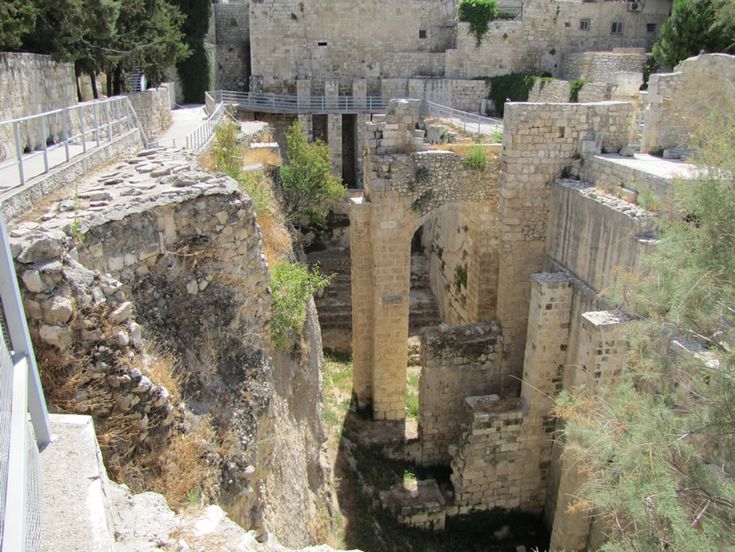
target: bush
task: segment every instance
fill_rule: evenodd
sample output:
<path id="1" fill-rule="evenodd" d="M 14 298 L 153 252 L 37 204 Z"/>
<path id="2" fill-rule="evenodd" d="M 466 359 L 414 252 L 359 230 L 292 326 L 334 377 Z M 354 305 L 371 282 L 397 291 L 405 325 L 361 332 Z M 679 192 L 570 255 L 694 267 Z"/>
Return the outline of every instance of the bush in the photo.
<path id="1" fill-rule="evenodd" d="M 485 171 L 487 164 L 487 159 L 485 149 L 481 146 L 473 146 L 469 151 L 463 162 L 464 166 L 467 168 L 480 171 Z"/>
<path id="2" fill-rule="evenodd" d="M 346 194 L 341 179 L 333 174 L 329 147 L 322 142 L 309 143 L 302 123 L 297 122 L 290 127 L 286 135 L 287 141 L 288 164 L 281 167 L 280 171 L 284 200 L 284 208 L 287 219 L 296 225 L 304 223 L 317 224 L 323 222 L 330 208 L 330 203 L 341 199 Z"/>
<path id="3" fill-rule="evenodd" d="M 282 350 L 288 350 L 293 342 L 300 336 L 305 321 L 307 300 L 316 292 L 324 289 L 330 284 L 330 278 L 322 276 L 317 266 L 311 270 L 306 266 L 299 263 L 281 262 L 273 268 L 271 284 L 273 298 L 272 303 L 272 312 L 273 316 L 271 326 L 273 342 L 276 347 Z"/>
<path id="4" fill-rule="evenodd" d="M 237 142 L 239 127 L 235 124 L 230 122 L 226 122 L 218 125 L 215 129 L 215 137 L 211 152 L 213 160 L 213 167 L 215 171 L 224 173 L 236 179 L 239 179 L 242 169 L 242 152 Z"/>
<path id="5" fill-rule="evenodd" d="M 483 37 L 487 31 L 489 22 L 499 17 L 498 14 L 497 0 L 460 0 L 458 7 L 457 16 L 460 22 L 461 21 L 470 23 L 470 32 L 476 37 L 478 47 Z"/>
<path id="6" fill-rule="evenodd" d="M 581 90 L 588 81 L 581 79 L 577 79 L 570 82 L 570 86 L 569 101 L 572 103 L 578 103 L 579 94 Z"/>
<path id="7" fill-rule="evenodd" d="M 529 94 L 534 85 L 535 81 L 538 77 L 523 73 L 515 73 L 511 74 L 488 78 L 491 87 L 489 97 L 494 102 L 496 113 L 503 117 L 504 111 L 504 105 L 506 100 L 524 102 L 528 100 Z"/>

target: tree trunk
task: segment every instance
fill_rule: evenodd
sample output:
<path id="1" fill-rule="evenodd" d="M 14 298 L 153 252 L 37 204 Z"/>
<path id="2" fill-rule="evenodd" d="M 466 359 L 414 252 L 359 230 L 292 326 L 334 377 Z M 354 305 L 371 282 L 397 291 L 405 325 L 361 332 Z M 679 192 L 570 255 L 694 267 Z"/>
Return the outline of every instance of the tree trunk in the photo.
<path id="1" fill-rule="evenodd" d="M 117 65 L 114 71 L 114 76 L 113 95 L 120 95 L 122 91 L 122 69 L 120 65 Z"/>
<path id="2" fill-rule="evenodd" d="M 88 76 L 90 76 L 90 80 L 94 99 L 99 99 L 99 94 L 97 86 L 96 77 L 97 76 L 93 73 L 92 73 Z"/>
<path id="3" fill-rule="evenodd" d="M 108 98 L 113 96 L 112 95 L 112 84 L 113 82 L 112 73 L 109 69 L 106 71 L 107 77 L 106 82 L 107 94 Z"/>

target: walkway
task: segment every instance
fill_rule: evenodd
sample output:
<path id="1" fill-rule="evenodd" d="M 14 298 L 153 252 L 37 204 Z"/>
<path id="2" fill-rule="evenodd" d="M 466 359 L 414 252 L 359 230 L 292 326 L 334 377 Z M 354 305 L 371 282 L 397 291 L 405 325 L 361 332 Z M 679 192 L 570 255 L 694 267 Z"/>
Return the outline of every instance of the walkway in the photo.
<path id="1" fill-rule="evenodd" d="M 198 104 L 188 104 L 177 108 L 171 111 L 173 123 L 169 129 L 156 139 L 155 143 L 162 146 L 185 146 L 186 137 L 198 128 L 208 119 L 208 115 L 205 110 L 204 105 Z"/>

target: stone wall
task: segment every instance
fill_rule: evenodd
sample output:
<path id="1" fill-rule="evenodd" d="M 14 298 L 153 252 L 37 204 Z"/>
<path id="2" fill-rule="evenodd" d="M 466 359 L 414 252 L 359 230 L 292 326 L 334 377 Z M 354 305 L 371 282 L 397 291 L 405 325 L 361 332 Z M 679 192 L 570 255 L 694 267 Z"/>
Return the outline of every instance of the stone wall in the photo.
<path id="1" fill-rule="evenodd" d="M 380 93 L 384 98 L 415 98 L 426 99 L 444 105 L 471 112 L 479 112 L 482 100 L 488 97 L 489 87 L 485 80 L 473 80 L 434 78 L 382 78 L 380 82 L 381 86 Z"/>
<path id="2" fill-rule="evenodd" d="M 214 57 L 215 71 L 214 88 L 221 90 L 247 91 L 249 86 L 250 68 L 250 20 L 249 16 L 250 8 L 249 1 L 233 3 L 218 3 L 212 4 L 214 23 L 215 21 L 215 53 Z"/>
<path id="3" fill-rule="evenodd" d="M 631 72 L 642 73 L 644 65 L 649 56 L 645 53 L 645 49 L 632 48 L 628 49 L 617 48 L 610 52 L 595 51 L 581 52 L 571 52 L 564 55 L 560 73 L 561 78 L 568 80 L 582 79 L 593 83 L 614 83 L 614 73 L 619 72 Z"/>
<path id="4" fill-rule="evenodd" d="M 657 224 L 654 216 L 643 209 L 626 201 L 601 192 L 589 184 L 574 180 L 560 180 L 553 183 L 552 190 L 548 236 L 548 254 L 552 260 L 562 265 L 597 291 L 604 291 L 611 287 L 617 274 L 624 268 L 635 269 L 639 264 L 641 256 L 648 249 Z"/>
<path id="5" fill-rule="evenodd" d="M 320 418 L 321 341 L 313 301 L 309 306 L 305 337 L 311 352 L 296 360 L 285 355 L 270 359 L 264 350 L 270 340 L 270 308 L 269 273 L 251 200 L 242 194 L 234 180 L 198 171 L 190 155 L 176 149 L 146 150 L 80 183 L 78 195 L 49 204 L 39 223 L 25 222 L 12 227 L 13 251 L 23 282 L 25 302 L 50 402 L 59 408 L 92 414 L 101 437 L 107 466 L 116 474 L 129 463 L 149 463 L 166 448 L 172 426 L 179 433 L 208 419 L 216 436 L 207 452 L 209 467 L 217 474 L 209 499 L 219 501 L 242 527 L 272 530 L 282 542 L 314 542 L 317 513 L 316 497 L 325 478 L 318 459 L 323 436 Z M 175 373 L 184 374 L 181 385 L 187 406 L 175 405 L 149 368 L 152 350 L 173 352 Z M 119 443 L 106 441 L 106 431 L 126 435 Z M 288 507 L 298 503 L 298 517 Z"/>
<path id="6" fill-rule="evenodd" d="M 164 83 L 160 87 L 139 92 L 127 94 L 132 106 L 136 113 L 146 137 L 149 141 L 153 141 L 161 134 L 170 127 L 173 121 L 171 114 L 172 104 L 172 100 L 171 89 L 175 86 L 174 83 Z"/>
<path id="7" fill-rule="evenodd" d="M 562 76 L 562 60 L 569 53 L 597 50 L 611 51 L 616 48 L 643 48 L 648 50 L 656 40 L 659 26 L 669 17 L 670 3 L 663 0 L 644 3 L 642 12 L 630 12 L 626 2 L 546 2 L 534 0 L 524 3 L 522 20 L 492 22 L 479 47 L 474 36 L 469 33 L 469 23 L 458 24 L 456 45 L 447 54 L 445 76 L 453 78 L 472 78 L 493 76 L 522 71 L 538 74 L 549 72 L 556 76 Z M 622 32 L 612 34 L 612 22 L 622 23 Z M 652 32 L 648 32 L 648 24 L 656 26 Z M 586 30 L 582 28 L 582 20 L 589 24 Z"/>
<path id="8" fill-rule="evenodd" d="M 520 376 L 525 345 L 531 274 L 542 269 L 551 201 L 551 185 L 565 167 L 569 167 L 580 154 L 584 143 L 591 140 L 606 150 L 616 151 L 629 142 L 632 107 L 629 103 L 605 102 L 585 104 L 532 104 L 506 103 L 499 215 L 500 250 L 504 260 L 500 265 L 498 284 L 498 316 L 506 344 L 507 357 L 505 361 L 508 374 Z"/>
<path id="9" fill-rule="evenodd" d="M 443 326 L 423 330 L 421 337 L 421 370 L 419 394 L 418 434 L 421 447 L 420 462 L 425 465 L 450 464 L 449 446 L 457 444 L 462 433 L 463 407 L 466 396 L 501 393 L 503 389 L 500 367 L 500 360 L 502 353 L 502 336 L 494 323 L 450 327 Z"/>
<path id="10" fill-rule="evenodd" d="M 450 151 L 415 151 L 423 148 L 423 131 L 415 131 L 420 101 L 395 101 L 389 106 L 387 115 L 374 117 L 367 127 L 365 170 L 366 176 L 365 196 L 351 204 L 351 245 L 352 257 L 354 390 L 361 405 L 372 402 L 374 415 L 380 418 L 404 418 L 408 325 L 408 305 L 410 274 L 410 244 L 415 230 L 440 209 L 451 209 L 463 204 L 486 205 L 497 200 L 497 183 L 499 175 L 490 157 L 485 172 L 465 167 L 460 156 Z M 486 289 L 485 283 L 477 282 L 475 290 Z M 471 273 L 468 268 L 468 288 Z"/>
<path id="11" fill-rule="evenodd" d="M 0 121 L 41 113 L 76 104 L 77 100 L 73 65 L 69 63 L 55 63 L 50 56 L 24 53 L 0 53 Z M 16 156 L 12 127 L 3 124 L 0 128 L 0 161 Z M 40 128 L 32 125 L 24 125 L 21 141 L 23 146 L 29 145 L 34 146 L 39 140 Z M 48 135 L 60 135 L 62 131 L 60 119 L 49 124 Z"/>
<path id="12" fill-rule="evenodd" d="M 691 137 L 701 126 L 703 120 L 710 114 L 714 116 L 726 112 L 735 92 L 733 88 L 735 80 L 735 56 L 724 54 L 704 54 L 686 60 L 679 64 L 673 73 L 655 74 L 650 76 L 647 100 L 648 104 L 644 112 L 644 125 L 642 151 L 649 152 L 664 149 L 689 149 Z"/>
<path id="13" fill-rule="evenodd" d="M 448 1 L 396 0 L 357 3 L 347 0 L 267 0 L 251 3 L 250 16 L 253 67 L 251 72 L 264 91 L 293 91 L 296 79 L 309 77 L 319 82 L 326 78 L 339 78 L 341 93 L 351 93 L 353 78 L 364 78 L 369 80 L 368 89 L 374 92 L 379 86 L 379 77 L 405 77 L 441 73 L 443 66 L 443 52 L 451 45 L 452 37 L 453 3 Z M 420 38 L 420 30 L 426 31 L 426 38 Z M 316 84 L 315 90 L 320 91 L 320 85 Z"/>

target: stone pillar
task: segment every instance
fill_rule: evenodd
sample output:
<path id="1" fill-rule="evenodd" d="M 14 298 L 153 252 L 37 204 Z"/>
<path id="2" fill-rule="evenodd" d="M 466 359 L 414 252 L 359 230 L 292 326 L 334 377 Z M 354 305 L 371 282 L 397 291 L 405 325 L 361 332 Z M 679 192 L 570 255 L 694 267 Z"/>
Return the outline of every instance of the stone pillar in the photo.
<path id="1" fill-rule="evenodd" d="M 412 232 L 397 232 L 405 223 L 405 211 L 398 207 L 392 214 L 386 209 L 381 209 L 379 220 L 375 220 L 375 211 L 372 225 L 373 237 L 373 255 L 381 261 L 374 265 L 374 326 L 373 413 L 375 419 L 405 420 L 405 403 L 407 371 L 407 348 L 410 282 L 410 241 Z"/>
<path id="2" fill-rule="evenodd" d="M 473 203 L 465 208 L 468 231 L 471 242 L 471 253 L 468 260 L 467 273 L 467 311 L 471 322 L 489 321 L 495 318 L 497 303 L 497 290 L 499 262 L 497 238 L 497 201 L 482 201 Z"/>
<path id="3" fill-rule="evenodd" d="M 296 81 L 297 93 L 297 101 L 306 104 L 310 103 L 311 95 L 311 79 L 299 79 Z M 309 140 L 313 140 L 313 126 L 312 115 L 307 113 L 302 114 L 298 114 L 298 120 L 303 123 Z"/>
<path id="4" fill-rule="evenodd" d="M 371 405 L 373 390 L 373 346 L 374 316 L 373 311 L 375 286 L 373 272 L 373 257 L 371 237 L 371 218 L 372 206 L 362 198 L 352 198 L 350 202 L 350 229 L 352 304 L 352 342 L 353 364 L 353 393 L 361 409 Z"/>
<path id="5" fill-rule="evenodd" d="M 355 146 L 356 150 L 356 183 L 362 183 L 364 171 L 363 164 L 363 160 L 365 148 L 365 125 L 371 118 L 370 114 L 358 113 L 356 117 L 356 131 L 357 137 Z M 353 90 L 352 94 L 355 99 L 367 98 L 367 79 L 355 79 L 353 82 Z"/>
<path id="6" fill-rule="evenodd" d="M 334 114 L 330 113 L 328 116 L 328 144 L 330 148 L 333 171 L 338 176 L 342 177 L 342 115 L 339 113 Z M 339 88 L 337 79 L 325 79 L 325 94 L 327 106 L 334 108 L 338 108 Z"/>
<path id="7" fill-rule="evenodd" d="M 583 313 L 579 333 L 578 367 L 576 384 L 585 386 L 586 393 L 595 393 L 597 386 L 613 384 L 619 377 L 625 364 L 626 344 L 624 333 L 624 325 L 628 320 L 624 315 L 608 311 Z M 588 511 L 568 511 L 585 479 L 579 472 L 575 458 L 566 450 L 562 457 L 562 474 L 558 494 L 551 539 L 550 550 L 571 552 L 587 550 L 593 518 Z"/>
<path id="8" fill-rule="evenodd" d="M 566 360 L 572 301 L 572 287 L 568 276 L 564 273 L 542 273 L 531 276 L 531 294 L 521 396 L 528 409 L 523 425 L 523 434 L 521 438 L 524 455 L 520 494 L 520 504 L 525 510 L 540 512 L 544 510 L 554 437 L 555 421 L 551 414 L 555 396 L 561 389 L 563 367 Z"/>

